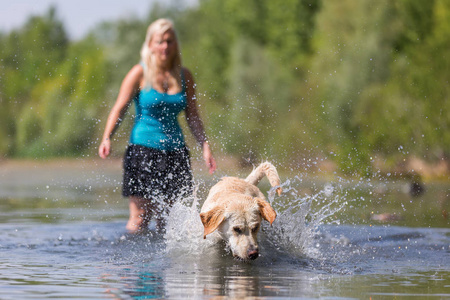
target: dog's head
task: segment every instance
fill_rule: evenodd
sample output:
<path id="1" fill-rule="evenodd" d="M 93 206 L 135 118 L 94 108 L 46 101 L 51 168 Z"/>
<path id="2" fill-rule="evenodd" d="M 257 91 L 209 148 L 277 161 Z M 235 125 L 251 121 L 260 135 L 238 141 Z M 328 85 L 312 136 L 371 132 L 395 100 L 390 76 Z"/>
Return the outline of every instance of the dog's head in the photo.
<path id="1" fill-rule="evenodd" d="M 226 201 L 227 205 L 223 206 L 219 205 L 208 211 L 200 214 L 201 219 L 204 226 L 204 238 L 209 234 L 213 232 L 217 229 L 223 238 L 227 243 L 234 257 L 241 260 L 253 260 L 259 257 L 259 252 L 257 238 L 257 234 L 260 228 L 262 218 L 272 224 L 276 217 L 276 213 L 267 201 L 263 199 L 240 194 L 230 196 L 233 197 L 232 201 Z"/>

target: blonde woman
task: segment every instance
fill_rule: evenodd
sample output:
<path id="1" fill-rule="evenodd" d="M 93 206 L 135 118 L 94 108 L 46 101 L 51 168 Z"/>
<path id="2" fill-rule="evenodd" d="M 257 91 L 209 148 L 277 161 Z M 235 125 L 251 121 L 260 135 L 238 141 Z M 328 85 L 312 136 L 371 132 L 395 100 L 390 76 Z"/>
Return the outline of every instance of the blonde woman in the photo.
<path id="1" fill-rule="evenodd" d="M 123 115 L 134 98 L 136 108 L 136 117 L 124 159 L 123 195 L 129 198 L 130 215 L 126 228 L 131 234 L 146 229 L 151 218 L 156 216 L 158 229 L 164 229 L 164 215 L 177 198 L 190 194 L 192 190 L 192 175 L 189 154 L 177 117 L 180 112 L 184 110 L 187 122 L 195 138 L 202 148 L 204 160 L 211 174 L 216 170 L 216 164 L 207 140 L 197 108 L 193 78 L 189 70 L 182 66 L 176 33 L 172 21 L 165 19 L 158 19 L 148 27 L 146 38 L 141 50 L 141 62 L 133 67 L 123 80 L 117 99 L 108 117 L 99 150 L 99 156 L 104 159 L 111 153 L 111 138 Z"/>

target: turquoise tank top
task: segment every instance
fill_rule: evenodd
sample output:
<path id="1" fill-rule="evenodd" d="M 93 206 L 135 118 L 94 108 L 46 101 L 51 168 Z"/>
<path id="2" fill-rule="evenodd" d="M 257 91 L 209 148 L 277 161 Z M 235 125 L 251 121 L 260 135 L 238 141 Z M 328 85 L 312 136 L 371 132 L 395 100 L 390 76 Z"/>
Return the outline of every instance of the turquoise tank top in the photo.
<path id="1" fill-rule="evenodd" d="M 181 76 L 182 84 L 182 91 L 176 94 L 161 93 L 151 87 L 142 89 L 134 99 L 136 110 L 136 115 L 133 128 L 130 137 L 130 143 L 144 146 L 160 150 L 172 151 L 185 147 L 184 135 L 178 121 L 178 114 L 185 109 L 187 105 L 187 98 L 185 90 L 184 75 L 182 70 Z"/>

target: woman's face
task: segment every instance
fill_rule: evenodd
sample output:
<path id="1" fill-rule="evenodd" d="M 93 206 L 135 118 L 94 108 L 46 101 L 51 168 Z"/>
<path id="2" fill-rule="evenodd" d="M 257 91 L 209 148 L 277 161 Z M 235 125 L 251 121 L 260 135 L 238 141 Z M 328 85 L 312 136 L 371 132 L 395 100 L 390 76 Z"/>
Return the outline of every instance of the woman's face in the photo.
<path id="1" fill-rule="evenodd" d="M 172 62 L 176 54 L 177 48 L 177 41 L 173 30 L 169 30 L 163 33 L 155 33 L 152 38 L 149 46 L 155 57 L 159 62 L 163 63 L 167 63 Z"/>

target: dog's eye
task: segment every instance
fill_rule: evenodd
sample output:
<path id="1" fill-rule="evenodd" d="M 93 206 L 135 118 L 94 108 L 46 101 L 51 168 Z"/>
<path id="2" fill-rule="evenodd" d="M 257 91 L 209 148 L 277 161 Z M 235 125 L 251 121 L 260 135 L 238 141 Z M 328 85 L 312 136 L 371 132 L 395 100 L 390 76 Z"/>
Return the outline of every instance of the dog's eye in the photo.
<path id="1" fill-rule="evenodd" d="M 242 230 L 238 227 L 234 227 L 233 230 L 236 234 L 242 234 Z"/>
<path id="2" fill-rule="evenodd" d="M 254 233 L 258 231 L 259 227 L 260 226 L 256 226 L 252 228 L 252 232 Z"/>

